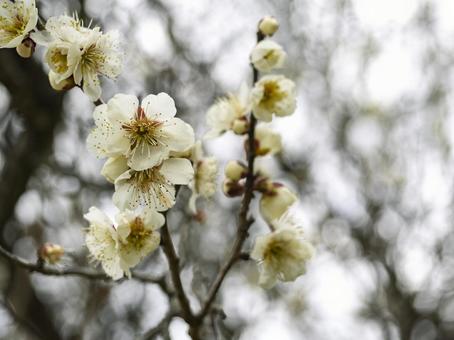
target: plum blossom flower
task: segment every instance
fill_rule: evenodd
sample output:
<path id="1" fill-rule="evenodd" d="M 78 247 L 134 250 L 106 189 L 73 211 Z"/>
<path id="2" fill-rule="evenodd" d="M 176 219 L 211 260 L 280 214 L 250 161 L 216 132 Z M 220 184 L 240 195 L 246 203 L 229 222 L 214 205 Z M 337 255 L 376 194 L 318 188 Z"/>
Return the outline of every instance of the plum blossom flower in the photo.
<path id="1" fill-rule="evenodd" d="M 116 225 L 111 221 L 109 217 L 96 207 L 91 207 L 88 213 L 83 216 L 88 220 L 90 224 L 86 237 L 86 244 L 90 252 L 92 258 L 100 262 L 105 272 L 115 280 L 122 278 L 126 274 L 129 278 L 131 275 L 130 268 L 135 266 L 147 255 L 153 251 L 159 246 L 160 236 L 157 230 L 164 224 L 165 220 L 162 214 L 152 211 L 146 211 L 140 214 L 127 210 L 118 214 L 115 219 Z"/>
<path id="2" fill-rule="evenodd" d="M 105 34 L 97 27 L 91 28 L 83 26 L 83 22 L 76 18 L 63 15 L 64 16 L 50 17 L 46 24 L 46 33 L 37 33 L 32 36 L 39 43 L 47 46 L 47 50 L 45 59 L 50 68 L 49 78 L 52 78 L 57 83 L 69 78 L 73 78 L 75 84 L 81 86 L 84 92 L 94 101 L 100 98 L 101 94 L 101 88 L 99 76 L 102 75 L 112 79 L 117 77 L 120 73 L 122 68 L 123 53 L 120 50 L 120 42 L 118 32 L 109 32 Z"/>
<path id="3" fill-rule="evenodd" d="M 282 47 L 274 41 L 268 40 L 263 40 L 256 45 L 251 54 L 251 61 L 253 65 L 258 71 L 263 72 L 269 72 L 275 69 L 282 67 L 286 59 L 286 54 Z"/>
<path id="4" fill-rule="evenodd" d="M 148 209 L 160 211 L 165 211 L 172 207 L 175 203 L 175 185 L 187 185 L 192 179 L 194 175 L 194 170 L 189 160 L 182 158 L 171 158 L 163 161 L 161 164 L 145 170 L 137 171 L 131 168 L 115 179 L 115 192 L 113 196 L 113 203 L 120 209 L 134 209 L 141 205 L 145 205 Z"/>
<path id="5" fill-rule="evenodd" d="M 225 132 L 233 129 L 235 125 L 245 125 L 243 124 L 234 124 L 237 122 L 244 120 L 246 115 L 250 110 L 249 99 L 249 90 L 246 84 L 242 84 L 237 95 L 230 94 L 217 100 L 217 102 L 210 107 L 206 114 L 206 121 L 210 129 L 205 135 L 205 138 L 214 138 L 219 136 Z"/>
<path id="6" fill-rule="evenodd" d="M 274 155 L 282 150 L 282 141 L 280 133 L 275 132 L 265 124 L 258 124 L 255 131 L 256 149 L 256 155 L 261 156 L 270 155 Z"/>
<path id="7" fill-rule="evenodd" d="M 128 166 L 137 172 L 156 166 L 169 157 L 169 153 L 173 151 L 183 151 L 194 144 L 194 132 L 191 126 L 175 116 L 176 112 L 175 104 L 172 98 L 166 93 L 160 93 L 156 95 L 148 95 L 139 106 L 137 97 L 131 95 L 117 94 L 105 104 L 97 106 L 94 112 L 94 118 L 96 126 L 89 135 L 87 141 L 88 148 L 101 157 L 116 157 L 122 155 L 126 157 Z"/>
<path id="8" fill-rule="evenodd" d="M 275 221 L 280 219 L 297 200 L 296 195 L 283 185 L 279 183 L 273 183 L 269 182 L 267 190 L 263 193 L 259 203 L 260 209 L 261 214 L 268 223 L 272 225 Z"/>
<path id="9" fill-rule="evenodd" d="M 189 209 L 192 214 L 197 214 L 196 201 L 199 196 L 206 198 L 208 198 L 214 195 L 216 191 L 218 167 L 218 162 L 216 158 L 212 157 L 205 157 L 204 154 L 201 141 L 197 141 L 193 146 L 191 159 L 193 163 L 194 171 L 194 175 L 193 179 L 190 183 L 189 186 L 192 191 L 192 194 L 189 201 Z"/>
<path id="10" fill-rule="evenodd" d="M 22 42 L 36 26 L 38 19 L 38 11 L 35 4 L 35 0 L 17 0 L 13 2 L 9 0 L 0 0 L 0 48 L 17 48 Z"/>
<path id="11" fill-rule="evenodd" d="M 308 262 L 314 254 L 314 249 L 310 242 L 303 238 L 303 230 L 294 223 L 287 214 L 274 223 L 276 229 L 269 234 L 257 237 L 254 247 L 251 253 L 251 258 L 259 262 L 260 270 L 259 284 L 263 287 L 268 289 L 274 286 L 278 280 L 283 281 L 293 281 L 298 277 L 306 272 L 306 266 Z"/>
<path id="12" fill-rule="evenodd" d="M 273 117 L 273 113 L 277 116 L 285 116 L 290 115 L 294 112 L 296 107 L 295 90 L 295 83 L 282 75 L 268 75 L 261 78 L 255 85 L 251 92 L 251 96 L 252 110 L 255 117 L 259 120 L 270 122 Z"/>

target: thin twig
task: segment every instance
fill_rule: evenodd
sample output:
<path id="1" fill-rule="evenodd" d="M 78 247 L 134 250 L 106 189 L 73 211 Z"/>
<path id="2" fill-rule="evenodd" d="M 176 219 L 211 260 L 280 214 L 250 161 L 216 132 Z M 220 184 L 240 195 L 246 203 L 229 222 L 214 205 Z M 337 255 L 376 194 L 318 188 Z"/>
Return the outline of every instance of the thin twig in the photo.
<path id="1" fill-rule="evenodd" d="M 0 246 L 0 255 L 14 265 L 28 270 L 31 272 L 39 273 L 50 276 L 77 276 L 92 280 L 112 281 L 112 279 L 104 273 L 95 271 L 89 269 L 76 267 L 65 269 L 45 266 L 41 263 L 31 262 L 11 253 L 4 248 Z M 172 295 L 173 293 L 167 285 L 164 278 L 154 278 L 142 273 L 137 273 L 133 272 L 131 277 L 136 280 L 146 283 L 153 283 L 159 285 L 167 295 Z"/>
<path id="2" fill-rule="evenodd" d="M 168 312 L 160 322 L 154 327 L 149 330 L 143 335 L 142 339 L 145 340 L 150 340 L 155 338 L 159 335 L 162 335 L 165 330 L 168 329 L 170 323 L 174 317 L 178 316 L 178 313 L 174 312 Z"/>

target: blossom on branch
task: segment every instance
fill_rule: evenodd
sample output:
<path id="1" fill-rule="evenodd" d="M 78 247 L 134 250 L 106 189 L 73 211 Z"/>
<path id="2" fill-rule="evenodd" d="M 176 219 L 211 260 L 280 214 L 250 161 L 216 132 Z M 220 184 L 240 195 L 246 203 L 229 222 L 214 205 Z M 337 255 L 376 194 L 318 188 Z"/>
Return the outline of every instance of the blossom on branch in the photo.
<path id="1" fill-rule="evenodd" d="M 140 206 L 144 206 L 149 210 L 165 211 L 172 207 L 175 203 L 175 185 L 188 185 L 194 176 L 194 170 L 189 160 L 182 158 L 171 158 L 164 161 L 159 165 L 148 169 L 139 171 L 130 169 L 119 176 L 115 181 L 115 192 L 113 196 L 113 203 L 120 209 L 134 209 Z"/>
<path id="2" fill-rule="evenodd" d="M 290 115 L 294 112 L 296 107 L 295 90 L 295 85 L 293 81 L 281 75 L 268 75 L 261 78 L 255 85 L 251 92 L 252 111 L 255 117 L 259 120 L 270 122 L 273 117 L 273 113 L 277 116 L 286 116 Z"/>
<path id="3" fill-rule="evenodd" d="M 294 281 L 298 276 L 303 275 L 306 271 L 306 265 L 314 253 L 314 248 L 308 241 L 303 238 L 303 232 L 302 228 L 296 226 L 294 222 L 290 219 L 288 213 L 274 223 L 276 229 L 269 234 L 257 237 L 254 247 L 251 253 L 251 258 L 259 262 L 260 266 L 260 271 L 259 284 L 265 288 L 270 288 L 274 286 L 278 280 L 283 281 Z"/>
<path id="4" fill-rule="evenodd" d="M 256 45 L 251 54 L 251 62 L 256 69 L 261 72 L 269 72 L 277 68 L 281 68 L 285 61 L 287 56 L 285 52 L 281 46 L 275 42 L 270 40 L 263 40 Z"/>
<path id="5" fill-rule="evenodd" d="M 250 110 L 249 99 L 249 90 L 246 84 L 242 84 L 237 95 L 230 94 L 217 100 L 217 102 L 210 107 L 206 114 L 206 122 L 210 129 L 205 135 L 205 138 L 215 138 L 237 126 L 243 126 L 245 117 Z"/>
<path id="6" fill-rule="evenodd" d="M 260 156 L 271 155 L 278 153 L 282 150 L 282 139 L 280 134 L 274 131 L 265 124 L 258 124 L 255 131 L 256 149 L 256 155 Z"/>
<path id="7" fill-rule="evenodd" d="M 101 157 L 116 157 L 122 155 L 126 157 L 128 166 L 135 171 L 145 170 L 156 166 L 169 157 L 169 153 L 173 151 L 184 151 L 194 143 L 194 133 L 192 127 L 180 119 L 174 117 L 176 113 L 175 103 L 171 97 L 164 92 L 157 95 L 150 95 L 145 98 L 140 107 L 137 97 L 131 95 L 119 94 L 115 95 L 108 103 L 97 106 L 94 112 L 94 118 L 96 125 L 88 137 L 87 142 L 88 148 Z"/>
<path id="8" fill-rule="evenodd" d="M 90 28 L 83 26 L 83 22 L 76 18 L 63 15 L 64 16 L 50 17 L 46 24 L 46 31 L 32 36 L 40 44 L 47 46 L 47 51 L 45 55 L 45 59 L 50 68 L 49 78 L 52 78 L 55 83 L 59 83 L 69 78 L 73 79 L 75 84 L 82 87 L 83 90 L 93 102 L 100 98 L 102 92 L 99 77 L 101 75 L 113 79 L 117 77 L 120 73 L 122 68 L 123 54 L 120 50 L 120 40 L 117 32 L 113 32 L 103 33 L 99 27 Z"/>
<path id="9" fill-rule="evenodd" d="M 218 162 L 216 158 L 212 157 L 205 157 L 204 154 L 201 141 L 198 141 L 193 145 L 191 159 L 193 163 L 194 171 L 194 175 L 193 179 L 189 184 L 190 189 L 193 191 L 189 201 L 189 209 L 192 214 L 197 214 L 196 201 L 199 196 L 206 198 L 213 196 L 216 192 L 218 168 Z"/>
<path id="10" fill-rule="evenodd" d="M 157 229 L 161 227 L 165 222 L 164 215 L 153 211 L 145 211 L 140 214 L 127 210 L 117 214 L 115 218 L 117 225 L 113 224 L 109 217 L 96 207 L 91 207 L 88 213 L 83 216 L 90 224 L 86 236 L 86 244 L 93 259 L 100 262 L 105 272 L 115 280 L 122 278 L 125 274 L 131 278 L 130 268 L 135 266 L 147 255 L 159 247 L 160 240 L 160 235 Z"/>
<path id="11" fill-rule="evenodd" d="M 30 32 L 35 29 L 38 19 L 38 11 L 35 4 L 35 0 L 17 0 L 13 2 L 9 0 L 0 0 L 0 48 L 16 48 L 20 46 L 24 39 L 26 39 Z"/>
<path id="12" fill-rule="evenodd" d="M 297 200 L 297 196 L 286 187 L 279 183 L 274 183 L 268 182 L 267 189 L 263 193 L 259 203 L 261 215 L 268 223 L 272 225 L 276 220 L 280 219 Z"/>

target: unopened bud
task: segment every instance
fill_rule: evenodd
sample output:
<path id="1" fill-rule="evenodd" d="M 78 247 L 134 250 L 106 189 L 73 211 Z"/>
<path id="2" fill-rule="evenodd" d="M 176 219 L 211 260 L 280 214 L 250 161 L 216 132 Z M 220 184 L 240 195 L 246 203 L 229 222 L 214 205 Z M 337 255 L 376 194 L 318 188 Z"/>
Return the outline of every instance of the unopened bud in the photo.
<path id="1" fill-rule="evenodd" d="M 58 82 L 57 82 L 56 78 L 56 74 L 50 71 L 49 76 L 49 81 L 52 88 L 57 91 L 64 91 L 72 89 L 77 84 L 75 84 L 73 76 L 71 76 Z"/>
<path id="2" fill-rule="evenodd" d="M 29 58 L 33 55 L 35 48 L 36 44 L 35 43 L 32 39 L 29 38 L 25 38 L 21 43 L 21 44 L 16 47 L 16 50 L 19 56 L 21 56 L 23 58 Z"/>
<path id="3" fill-rule="evenodd" d="M 249 128 L 249 124 L 247 120 L 247 118 L 243 117 L 242 118 L 238 118 L 233 121 L 232 128 L 233 132 L 239 135 L 243 135 L 243 134 L 247 133 L 247 132 Z"/>
<path id="4" fill-rule="evenodd" d="M 59 245 L 50 243 L 46 243 L 40 247 L 38 251 L 38 255 L 40 259 L 47 263 L 54 264 L 58 263 L 63 255 L 64 255 L 64 248 Z"/>
<path id="5" fill-rule="evenodd" d="M 237 181 L 233 181 L 229 179 L 225 179 L 223 183 L 223 190 L 224 194 L 228 197 L 234 197 L 241 196 L 244 192 L 244 186 Z"/>
<path id="6" fill-rule="evenodd" d="M 271 16 L 266 16 L 260 20 L 258 28 L 261 33 L 266 36 L 271 36 L 277 31 L 279 27 L 279 23 L 276 18 L 275 18 Z"/>
<path id="7" fill-rule="evenodd" d="M 237 181 L 243 178 L 247 175 L 247 167 L 242 163 L 241 162 L 232 160 L 228 162 L 224 170 L 225 176 L 229 179 L 233 181 Z"/>

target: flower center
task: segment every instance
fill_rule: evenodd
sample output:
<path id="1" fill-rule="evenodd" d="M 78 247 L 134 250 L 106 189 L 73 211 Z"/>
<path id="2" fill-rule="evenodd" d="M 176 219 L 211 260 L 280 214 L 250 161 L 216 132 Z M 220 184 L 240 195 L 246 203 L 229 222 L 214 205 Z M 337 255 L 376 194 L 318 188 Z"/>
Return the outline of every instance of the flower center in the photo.
<path id="1" fill-rule="evenodd" d="M 152 234 L 152 230 L 148 230 L 145 228 L 143 220 L 139 217 L 137 217 L 130 223 L 130 233 L 126 239 L 128 246 L 131 246 L 137 250 L 142 249 L 146 242 L 147 238 Z"/>
<path id="2" fill-rule="evenodd" d="M 122 127 L 127 133 L 128 138 L 131 142 L 131 150 L 135 149 L 138 146 L 143 143 L 153 146 L 157 146 L 161 144 L 160 140 L 161 134 L 161 127 L 163 124 L 162 122 L 148 119 L 145 114 L 142 108 L 139 107 L 138 111 L 134 120 L 127 124 L 122 125 Z"/>
<path id="3" fill-rule="evenodd" d="M 134 182 L 135 186 L 139 188 L 142 192 L 147 192 L 152 184 L 164 184 L 168 182 L 164 177 L 159 171 L 160 166 L 157 166 L 152 168 L 140 171 L 134 171 L 131 176 L 130 181 Z"/>
<path id="4" fill-rule="evenodd" d="M 275 102 L 280 100 L 284 98 L 285 95 L 283 91 L 281 91 L 279 84 L 275 81 L 269 81 L 264 84 L 264 91 L 262 100 L 262 104 L 266 106 L 270 106 L 274 104 Z"/>
<path id="5" fill-rule="evenodd" d="M 99 49 L 96 45 L 92 45 L 83 53 L 82 57 L 81 62 L 83 66 L 95 71 L 99 72 L 102 67 L 103 63 L 104 65 L 106 61 L 106 56 L 101 49 Z"/>
<path id="6" fill-rule="evenodd" d="M 62 73 L 66 72 L 68 68 L 67 61 L 67 55 L 60 49 L 54 49 L 56 50 L 52 50 L 50 58 L 56 72 L 58 73 Z"/>

